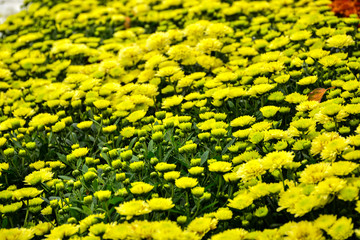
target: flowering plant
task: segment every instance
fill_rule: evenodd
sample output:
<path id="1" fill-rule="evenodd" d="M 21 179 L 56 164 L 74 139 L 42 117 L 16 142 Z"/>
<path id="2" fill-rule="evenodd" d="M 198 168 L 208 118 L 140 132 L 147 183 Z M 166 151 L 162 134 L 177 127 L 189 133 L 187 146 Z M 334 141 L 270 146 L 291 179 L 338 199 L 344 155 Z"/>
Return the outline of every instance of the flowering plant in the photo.
<path id="1" fill-rule="evenodd" d="M 210 1 L 62 0 L 25 0 L 23 11 L 9 17 L 0 27 L 0 234 L 9 239 L 267 239 L 348 239 L 360 236 L 359 164 L 360 154 L 360 58 L 358 19 L 354 14 L 346 19 L 333 13 L 327 0 Z"/>

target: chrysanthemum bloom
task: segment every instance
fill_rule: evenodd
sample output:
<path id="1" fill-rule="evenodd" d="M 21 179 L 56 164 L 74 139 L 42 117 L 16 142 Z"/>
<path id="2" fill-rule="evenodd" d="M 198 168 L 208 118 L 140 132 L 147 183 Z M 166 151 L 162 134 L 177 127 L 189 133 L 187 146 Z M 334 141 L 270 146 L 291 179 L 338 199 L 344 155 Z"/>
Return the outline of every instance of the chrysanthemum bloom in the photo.
<path id="1" fill-rule="evenodd" d="M 304 78 L 303 78 L 296 83 L 299 85 L 308 85 L 312 84 L 316 82 L 318 78 L 317 76 L 309 76 Z"/>
<path id="2" fill-rule="evenodd" d="M 263 159 L 263 164 L 265 167 L 266 168 L 270 170 L 270 172 L 274 171 L 275 169 L 279 169 L 283 167 L 285 167 L 285 168 L 291 163 L 292 163 L 294 156 L 293 152 L 281 151 L 275 151 L 277 152 L 272 152 L 267 154 Z"/>
<path id="3" fill-rule="evenodd" d="M 349 149 L 349 140 L 348 140 L 344 138 L 340 137 L 334 140 L 333 140 L 325 145 L 323 150 L 322 150 L 320 154 L 322 159 L 329 161 L 333 161 L 332 162 L 336 160 L 337 156 L 340 156 L 345 150 Z"/>
<path id="4" fill-rule="evenodd" d="M 1 137 L 0 140 L 0 147 L 4 146 L 7 141 L 7 139 L 3 137 Z"/>
<path id="5" fill-rule="evenodd" d="M 156 211 L 164 211 L 173 208 L 175 206 L 172 201 L 171 198 L 153 198 L 149 200 L 147 200 L 147 202 L 151 210 Z"/>
<path id="6" fill-rule="evenodd" d="M 164 173 L 164 175 L 163 176 L 166 181 L 174 181 L 174 180 L 179 178 L 180 176 L 180 172 L 176 171 L 171 171 Z"/>
<path id="7" fill-rule="evenodd" d="M 321 240 L 325 239 L 321 230 L 317 227 L 311 222 L 305 221 L 300 221 L 302 222 L 295 223 L 291 222 L 287 224 L 287 228 L 284 228 L 284 233 L 288 238 L 289 239 L 312 239 Z"/>
<path id="8" fill-rule="evenodd" d="M 299 41 L 306 40 L 310 38 L 312 34 L 310 31 L 304 30 L 302 31 L 298 31 L 290 35 L 290 40 L 293 41 Z"/>
<path id="9" fill-rule="evenodd" d="M 345 161 L 338 161 L 332 163 L 330 172 L 334 175 L 337 176 L 345 176 L 349 174 L 353 171 L 358 168 L 359 164 L 353 162 Z"/>
<path id="10" fill-rule="evenodd" d="M 52 222 L 41 222 L 40 220 L 40 223 L 33 227 L 33 229 L 34 233 L 38 236 L 42 236 L 50 231 L 53 227 L 54 226 L 50 223 Z"/>
<path id="11" fill-rule="evenodd" d="M 195 187 L 198 183 L 197 179 L 195 178 L 187 177 L 183 177 L 175 180 L 175 185 L 179 188 L 185 189 Z"/>
<path id="12" fill-rule="evenodd" d="M 326 42 L 329 47 L 340 48 L 347 47 L 355 44 L 355 43 L 351 36 L 347 35 L 337 35 L 330 37 Z"/>
<path id="13" fill-rule="evenodd" d="M 73 150 L 71 154 L 75 157 L 78 158 L 85 156 L 88 152 L 90 150 L 86 147 L 82 148 L 78 148 Z"/>
<path id="14" fill-rule="evenodd" d="M 129 166 L 131 170 L 131 171 L 136 172 L 138 172 L 144 169 L 145 163 L 142 161 L 138 161 L 136 162 L 132 162 Z"/>
<path id="15" fill-rule="evenodd" d="M 282 84 L 288 82 L 289 78 L 290 80 L 290 75 L 282 75 L 277 77 L 273 80 L 277 83 Z"/>
<path id="16" fill-rule="evenodd" d="M 263 161 L 259 159 L 254 159 L 256 160 L 251 160 L 239 166 L 239 167 L 236 173 L 237 173 L 237 175 L 245 181 L 251 180 L 253 178 L 260 176 L 266 172 L 266 169 L 263 164 Z"/>
<path id="17" fill-rule="evenodd" d="M 48 113 L 42 113 L 33 117 L 29 124 L 29 126 L 37 127 L 40 126 L 46 126 L 52 124 L 53 124 L 57 121 L 59 117 L 56 115 L 52 115 Z"/>
<path id="18" fill-rule="evenodd" d="M 216 234 L 211 237 L 211 240 L 215 240 L 232 239 L 245 239 L 248 234 L 249 233 L 245 230 L 241 228 L 234 228 L 236 229 L 232 229 L 224 231 L 220 233 Z"/>
<path id="19" fill-rule="evenodd" d="M 66 124 L 65 123 L 61 121 L 62 122 L 57 122 L 56 124 L 52 126 L 52 131 L 55 133 L 59 132 L 65 128 L 66 126 Z"/>
<path id="20" fill-rule="evenodd" d="M 52 171 L 51 173 L 51 168 L 44 168 L 37 171 L 35 171 L 31 173 L 25 177 L 24 182 L 30 185 L 36 185 L 36 184 L 45 182 L 51 180 L 54 173 Z"/>
<path id="21" fill-rule="evenodd" d="M 24 188 L 18 189 L 13 192 L 13 198 L 19 200 L 23 199 L 23 198 L 27 199 L 28 198 L 33 198 L 37 196 L 41 193 L 43 192 L 43 190 L 39 190 L 33 187 L 27 187 L 29 188 Z"/>
<path id="22" fill-rule="evenodd" d="M 131 184 L 133 186 L 130 189 L 131 193 L 138 195 L 147 193 L 151 191 L 151 190 L 155 187 L 147 183 L 141 182 L 135 182 Z"/>
<path id="23" fill-rule="evenodd" d="M 310 153 L 314 155 L 320 154 L 328 143 L 340 137 L 338 133 L 334 132 L 327 132 L 329 133 L 324 133 L 318 136 L 312 140 L 312 147 L 311 145 Z"/>
<path id="24" fill-rule="evenodd" d="M 16 228 L 6 229 L 2 228 L 0 231 L 1 236 L 6 236 L 6 239 L 16 239 L 20 238 L 23 240 L 29 240 L 33 238 L 35 234 L 34 230 L 33 229 L 21 228 Z"/>
<path id="25" fill-rule="evenodd" d="M 131 126 L 127 127 L 126 127 L 121 130 L 120 134 L 125 138 L 130 138 L 136 133 L 136 129 L 133 127 L 129 127 Z"/>
<path id="26" fill-rule="evenodd" d="M 104 234 L 102 237 L 104 238 L 102 239 L 124 239 L 128 238 L 134 234 L 132 226 L 128 223 L 117 224 L 111 223 L 113 224 L 108 225 Z"/>
<path id="27" fill-rule="evenodd" d="M 236 118 L 230 122 L 230 126 L 235 127 L 242 127 L 250 125 L 256 121 L 256 118 L 251 116 L 243 116 Z"/>
<path id="28" fill-rule="evenodd" d="M 1 172 L 4 170 L 8 170 L 9 168 L 9 164 L 7 163 L 0 163 L 0 175 L 1 177 Z"/>
<path id="29" fill-rule="evenodd" d="M 129 217 L 143 215 L 151 212 L 151 210 L 149 206 L 145 201 L 141 200 L 137 200 L 133 199 L 132 201 L 126 202 L 122 204 L 118 207 L 115 207 L 116 211 L 121 215 L 124 215 Z"/>
<path id="30" fill-rule="evenodd" d="M 199 236 L 203 236 L 208 232 L 211 230 L 216 228 L 218 221 L 218 220 L 213 218 L 197 217 L 199 218 L 195 218 L 192 222 L 191 221 L 187 227 L 187 229 L 188 231 L 197 233 Z"/>
<path id="31" fill-rule="evenodd" d="M 138 110 L 138 111 L 133 112 L 128 116 L 126 118 L 129 122 L 133 123 L 141 119 L 146 115 L 146 111 L 142 110 Z"/>
<path id="32" fill-rule="evenodd" d="M 89 233 L 93 236 L 101 236 L 105 233 L 107 229 L 110 225 L 108 222 L 108 224 L 104 223 L 100 222 L 102 223 L 97 223 L 93 225 L 89 228 Z"/>
<path id="33" fill-rule="evenodd" d="M 232 219 L 233 214 L 231 210 L 228 208 L 219 208 L 214 214 L 214 216 L 219 220 L 223 220 L 221 221 L 228 220 Z"/>
<path id="34" fill-rule="evenodd" d="M 102 190 L 95 192 L 94 195 L 98 200 L 99 202 L 103 202 L 109 200 L 111 195 L 111 191 L 107 190 Z"/>
<path id="35" fill-rule="evenodd" d="M 205 188 L 203 187 L 195 187 L 191 189 L 191 193 L 195 196 L 200 198 L 201 197 L 204 195 Z"/>
<path id="36" fill-rule="evenodd" d="M 192 142 L 193 141 L 190 141 L 188 142 L 183 146 L 179 148 L 179 153 L 191 153 L 195 152 L 197 148 L 197 144 Z"/>
<path id="37" fill-rule="evenodd" d="M 322 163 L 311 164 L 313 165 L 307 165 L 305 169 L 300 173 L 300 177 L 299 181 L 303 183 L 310 184 L 318 183 L 327 177 L 332 176 L 330 163 L 320 162 Z"/>
<path id="38" fill-rule="evenodd" d="M 233 199 L 229 199 L 229 202 L 227 206 L 233 208 L 240 210 L 241 210 L 249 206 L 253 203 L 254 199 L 252 195 L 247 193 L 243 193 L 238 195 Z"/>
<path id="39" fill-rule="evenodd" d="M 74 236 L 79 230 L 79 226 L 72 224 L 63 224 L 63 225 L 55 227 L 56 228 L 52 229 L 49 235 L 46 235 L 46 237 L 50 239 L 57 238 L 61 238 Z"/>
<path id="40" fill-rule="evenodd" d="M 208 167 L 210 172 L 214 172 L 223 173 L 230 171 L 232 168 L 232 164 L 228 162 L 218 161 L 216 162 L 210 163 Z"/>
<path id="41" fill-rule="evenodd" d="M 183 97 L 184 96 L 178 95 L 180 96 L 173 95 L 175 96 L 169 97 L 163 100 L 162 104 L 162 108 L 166 109 L 171 108 L 171 107 L 180 105 L 181 101 L 182 103 Z"/>
<path id="42" fill-rule="evenodd" d="M 104 133 L 110 133 L 114 132 L 117 128 L 117 126 L 115 125 L 108 125 L 110 126 L 103 127 L 102 130 Z"/>
<path id="43" fill-rule="evenodd" d="M 358 187 L 352 186 L 347 186 L 340 190 L 340 191 L 338 195 L 338 198 L 344 201 L 353 201 L 358 200 L 358 197 L 359 191 Z"/>
<path id="44" fill-rule="evenodd" d="M 316 226 L 326 231 L 334 224 L 337 218 L 335 215 L 320 215 L 314 222 L 315 226 Z"/>
<path id="45" fill-rule="evenodd" d="M 261 112 L 265 118 L 269 118 L 275 116 L 276 114 L 280 109 L 280 107 L 274 106 L 265 106 L 261 108 L 260 109 Z"/>
<path id="46" fill-rule="evenodd" d="M 329 177 L 327 178 L 321 182 L 319 182 L 315 189 L 316 193 L 321 195 L 325 195 L 326 196 L 331 194 L 335 194 L 337 193 L 345 187 L 347 183 L 346 182 L 345 180 L 335 177 Z"/>
<path id="47" fill-rule="evenodd" d="M 0 212 L 3 214 L 7 214 L 15 212 L 20 209 L 23 205 L 23 203 L 21 202 L 16 202 L 14 203 L 9 204 L 5 205 L 1 205 L 0 203 Z"/>
<path id="48" fill-rule="evenodd" d="M 190 167 L 192 168 L 188 169 L 188 172 L 192 175 L 199 175 L 203 173 L 204 171 L 204 167 L 196 166 L 194 167 Z"/>
<path id="49" fill-rule="evenodd" d="M 327 232 L 332 238 L 336 240 L 347 239 L 352 236 L 354 232 L 353 227 L 352 219 L 350 218 L 342 217 L 336 221 L 329 229 Z"/>
<path id="50" fill-rule="evenodd" d="M 155 167 L 156 170 L 162 172 L 175 170 L 176 166 L 176 164 L 171 164 L 163 162 L 159 162 L 161 163 L 157 163 Z"/>

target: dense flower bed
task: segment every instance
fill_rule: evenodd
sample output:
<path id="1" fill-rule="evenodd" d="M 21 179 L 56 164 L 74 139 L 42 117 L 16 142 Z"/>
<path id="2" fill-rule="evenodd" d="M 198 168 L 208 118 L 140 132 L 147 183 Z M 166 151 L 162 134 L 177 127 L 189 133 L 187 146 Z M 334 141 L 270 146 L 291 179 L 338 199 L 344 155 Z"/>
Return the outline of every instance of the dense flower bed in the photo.
<path id="1" fill-rule="evenodd" d="M 10 17 L 1 25 L 0 64 L 0 238 L 5 239 L 301 239 L 346 239 L 360 236 L 359 164 L 360 154 L 360 93 L 359 88 L 360 50 L 357 41 L 360 37 L 357 17 L 339 18 L 331 12 L 328 0 L 219 1 L 215 0 L 127 0 L 117 1 L 95 0 L 27 0 L 27 9 Z"/>

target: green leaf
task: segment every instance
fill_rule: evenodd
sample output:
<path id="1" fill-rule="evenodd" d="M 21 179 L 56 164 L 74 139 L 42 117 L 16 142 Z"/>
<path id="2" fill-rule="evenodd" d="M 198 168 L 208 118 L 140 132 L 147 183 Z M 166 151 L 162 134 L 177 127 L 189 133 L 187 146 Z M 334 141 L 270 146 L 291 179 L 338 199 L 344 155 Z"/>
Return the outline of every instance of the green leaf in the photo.
<path id="1" fill-rule="evenodd" d="M 234 108 L 235 105 L 234 104 L 232 101 L 229 100 L 227 101 L 228 105 L 231 109 Z"/>
<path id="2" fill-rule="evenodd" d="M 71 180 L 75 181 L 75 179 L 71 177 L 64 175 L 59 175 L 58 177 L 64 180 Z"/>
<path id="3" fill-rule="evenodd" d="M 87 215 L 91 215 L 92 213 L 91 209 L 85 205 L 83 205 L 82 208 L 83 208 L 83 212 Z"/>
<path id="4" fill-rule="evenodd" d="M 177 158 L 181 164 L 187 168 L 190 168 L 190 163 L 184 156 L 180 155 L 178 155 L 178 158 Z"/>
<path id="5" fill-rule="evenodd" d="M 172 149 L 170 149 L 165 155 L 163 161 L 167 162 L 167 160 L 170 156 L 172 152 Z"/>
<path id="6" fill-rule="evenodd" d="M 154 141 L 152 140 L 150 140 L 148 146 L 148 150 L 149 152 L 153 152 L 154 146 Z"/>
<path id="7" fill-rule="evenodd" d="M 129 145 L 128 149 L 132 149 L 133 146 L 137 140 L 137 137 L 134 137 L 131 141 Z"/>
<path id="8" fill-rule="evenodd" d="M 100 155 L 108 162 L 109 162 L 109 158 L 107 154 L 103 152 L 101 152 Z"/>
<path id="9" fill-rule="evenodd" d="M 201 159 L 200 166 L 204 166 L 203 165 L 208 159 L 209 154 L 209 150 L 206 151 L 202 154 Z"/>
<path id="10" fill-rule="evenodd" d="M 78 212 L 82 213 L 87 214 L 85 211 L 77 207 L 69 207 L 69 209 L 78 211 Z M 90 212 L 90 214 L 91 214 L 91 213 Z"/>
<path id="11" fill-rule="evenodd" d="M 109 203 L 113 205 L 116 205 L 124 200 L 124 198 L 119 196 L 115 197 L 114 197 L 109 200 Z"/>
<path id="12" fill-rule="evenodd" d="M 207 209 L 212 207 L 218 203 L 217 201 L 216 201 L 212 203 L 202 208 L 201 207 L 200 213 L 204 212 L 206 209 L 207 211 Z"/>
<path id="13" fill-rule="evenodd" d="M 222 155 L 225 154 L 228 149 L 228 147 L 229 147 L 235 142 L 236 138 L 233 138 L 224 148 L 222 151 Z"/>

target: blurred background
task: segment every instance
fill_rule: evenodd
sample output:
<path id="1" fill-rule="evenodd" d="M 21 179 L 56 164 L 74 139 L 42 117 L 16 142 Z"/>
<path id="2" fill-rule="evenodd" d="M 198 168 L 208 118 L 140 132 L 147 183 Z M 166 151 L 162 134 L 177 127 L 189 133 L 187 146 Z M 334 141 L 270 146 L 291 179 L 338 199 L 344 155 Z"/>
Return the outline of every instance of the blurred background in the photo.
<path id="1" fill-rule="evenodd" d="M 0 23 L 3 23 L 7 17 L 8 16 L 20 11 L 22 9 L 20 8 L 23 2 L 23 0 L 0 0 Z"/>

